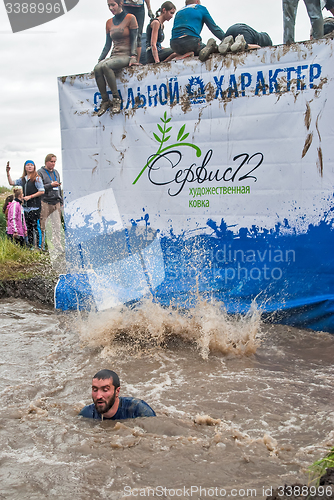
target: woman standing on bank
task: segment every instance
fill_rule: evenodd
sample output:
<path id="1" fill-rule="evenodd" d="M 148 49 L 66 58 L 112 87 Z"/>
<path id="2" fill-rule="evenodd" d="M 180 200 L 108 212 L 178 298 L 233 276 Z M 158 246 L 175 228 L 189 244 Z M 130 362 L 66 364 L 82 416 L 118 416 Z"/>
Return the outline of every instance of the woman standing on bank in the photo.
<path id="1" fill-rule="evenodd" d="M 113 114 L 121 111 L 121 100 L 118 93 L 115 74 L 114 71 L 128 66 L 137 65 L 137 42 L 138 26 L 137 21 L 134 15 L 126 13 L 123 9 L 123 0 L 108 0 L 108 6 L 114 17 L 108 20 L 106 24 L 106 42 L 97 64 L 94 69 L 95 78 L 102 98 L 102 102 L 97 116 L 103 115 L 111 105 Z M 112 93 L 113 97 L 112 103 L 109 99 L 109 96 L 106 87 L 107 83 Z M 113 48 L 110 57 L 105 59 L 110 50 L 113 44 Z"/>
<path id="2" fill-rule="evenodd" d="M 29 246 L 33 247 L 34 245 L 38 246 L 38 221 L 40 217 L 41 205 L 41 197 L 45 192 L 43 183 L 41 178 L 38 176 L 35 164 L 32 160 L 27 160 L 24 164 L 23 176 L 15 181 L 13 181 L 10 175 L 10 171 L 9 160 L 7 163 L 6 169 L 9 185 L 22 187 L 23 193 L 23 208 L 27 229 Z"/>
<path id="3" fill-rule="evenodd" d="M 156 13 L 156 17 L 151 20 L 146 30 L 146 43 L 147 63 L 157 63 L 171 60 L 178 55 L 170 48 L 162 48 L 162 43 L 164 39 L 164 22 L 172 19 L 176 11 L 175 5 L 171 1 L 167 1 L 162 4 L 160 8 Z"/>

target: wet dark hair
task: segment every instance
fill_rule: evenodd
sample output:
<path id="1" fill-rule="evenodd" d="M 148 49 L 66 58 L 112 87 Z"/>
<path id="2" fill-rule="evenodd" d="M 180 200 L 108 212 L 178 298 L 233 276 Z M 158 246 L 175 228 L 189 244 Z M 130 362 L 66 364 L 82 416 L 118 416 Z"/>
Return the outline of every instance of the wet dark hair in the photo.
<path id="1" fill-rule="evenodd" d="M 158 17 L 162 12 L 164 8 L 167 11 L 171 11 L 169 10 L 175 9 L 176 11 L 176 8 L 174 4 L 170 1 L 165 1 L 157 11 L 156 13 L 156 17 Z"/>
<path id="2" fill-rule="evenodd" d="M 124 2 L 123 1 L 123 0 L 113 0 L 120 6 L 121 4 L 122 6 Z"/>
<path id="3" fill-rule="evenodd" d="M 118 376 L 115 372 L 108 369 L 103 369 L 96 373 L 93 377 L 93 379 L 104 380 L 108 379 L 112 379 L 114 387 L 117 389 L 119 386 L 120 388 L 120 381 Z"/>
<path id="4" fill-rule="evenodd" d="M 260 43 L 259 43 L 261 47 L 270 46 L 274 45 L 273 44 L 271 39 L 269 35 L 265 32 L 261 32 L 260 34 L 259 32 Z"/>
<path id="5" fill-rule="evenodd" d="M 4 204 L 2 208 L 3 213 L 5 213 L 7 208 L 8 204 L 13 201 L 14 197 L 13 195 L 10 195 L 6 197 Z"/>

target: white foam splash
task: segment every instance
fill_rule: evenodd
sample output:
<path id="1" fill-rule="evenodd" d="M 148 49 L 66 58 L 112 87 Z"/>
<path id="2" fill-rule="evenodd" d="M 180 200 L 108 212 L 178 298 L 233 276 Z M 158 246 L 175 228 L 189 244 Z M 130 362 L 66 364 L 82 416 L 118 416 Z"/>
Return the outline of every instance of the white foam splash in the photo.
<path id="1" fill-rule="evenodd" d="M 260 342 L 259 337 L 261 321 L 261 313 L 254 302 L 246 315 L 228 315 L 223 304 L 212 300 L 210 301 L 198 298 L 196 306 L 192 309 L 186 311 L 169 307 L 164 307 L 148 299 L 143 300 L 134 308 L 120 307 L 98 313 L 90 313 L 86 319 L 78 318 L 78 326 L 80 338 L 83 343 L 92 347 L 101 347 L 108 351 L 115 346 L 115 341 L 123 339 L 138 350 L 166 346 L 169 341 L 176 339 L 197 345 L 200 355 L 206 360 L 211 352 L 219 352 L 225 354 L 242 355 L 249 355 L 255 353 Z"/>

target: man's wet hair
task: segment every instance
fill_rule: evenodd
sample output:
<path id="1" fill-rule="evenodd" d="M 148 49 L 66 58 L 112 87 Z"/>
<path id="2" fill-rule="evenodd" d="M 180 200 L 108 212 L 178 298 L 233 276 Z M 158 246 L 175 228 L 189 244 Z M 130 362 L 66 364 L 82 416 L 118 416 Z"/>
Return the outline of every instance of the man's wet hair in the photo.
<path id="1" fill-rule="evenodd" d="M 119 386 L 120 388 L 120 381 L 118 376 L 115 372 L 108 369 L 103 369 L 96 373 L 93 377 L 93 379 L 104 380 L 108 379 L 112 379 L 114 387 L 117 389 Z"/>

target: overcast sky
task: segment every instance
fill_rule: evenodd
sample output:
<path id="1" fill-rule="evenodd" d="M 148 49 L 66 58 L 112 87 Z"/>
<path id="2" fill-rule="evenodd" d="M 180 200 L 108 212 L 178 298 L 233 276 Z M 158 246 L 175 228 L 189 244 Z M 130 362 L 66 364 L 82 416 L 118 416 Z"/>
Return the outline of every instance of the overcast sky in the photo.
<path id="1" fill-rule="evenodd" d="M 35 161 L 38 167 L 43 166 L 45 155 L 51 152 L 58 156 L 57 168 L 61 173 L 61 144 L 58 100 L 57 77 L 67 75 L 89 72 L 93 69 L 104 45 L 106 20 L 111 17 L 106 0 L 79 0 L 78 5 L 61 17 L 39 27 L 13 34 L 9 22 L 3 1 L 0 6 L 0 77 L 2 97 L 1 114 L 0 177 L 0 185 L 8 186 L 5 171 L 6 161 L 10 160 L 12 179 L 22 176 L 23 162 L 28 159 Z M 238 2 L 223 0 L 202 0 L 202 4 L 206 6 L 217 24 L 225 31 L 231 25 L 237 22 L 244 22 L 259 31 L 267 31 L 275 44 L 282 44 L 282 21 L 281 0 L 238 0 Z M 296 28 L 296 42 L 308 39 L 310 26 L 304 3 L 300 0 Z M 165 24 L 167 47 L 173 21 Z M 155 0 L 151 0 L 152 8 L 155 12 L 162 2 Z M 201 33 L 204 42 L 212 35 L 206 29 Z M 176 7 L 181 8 L 184 4 L 184 0 L 174 0 Z M 145 26 L 149 20 L 146 16 Z"/>

